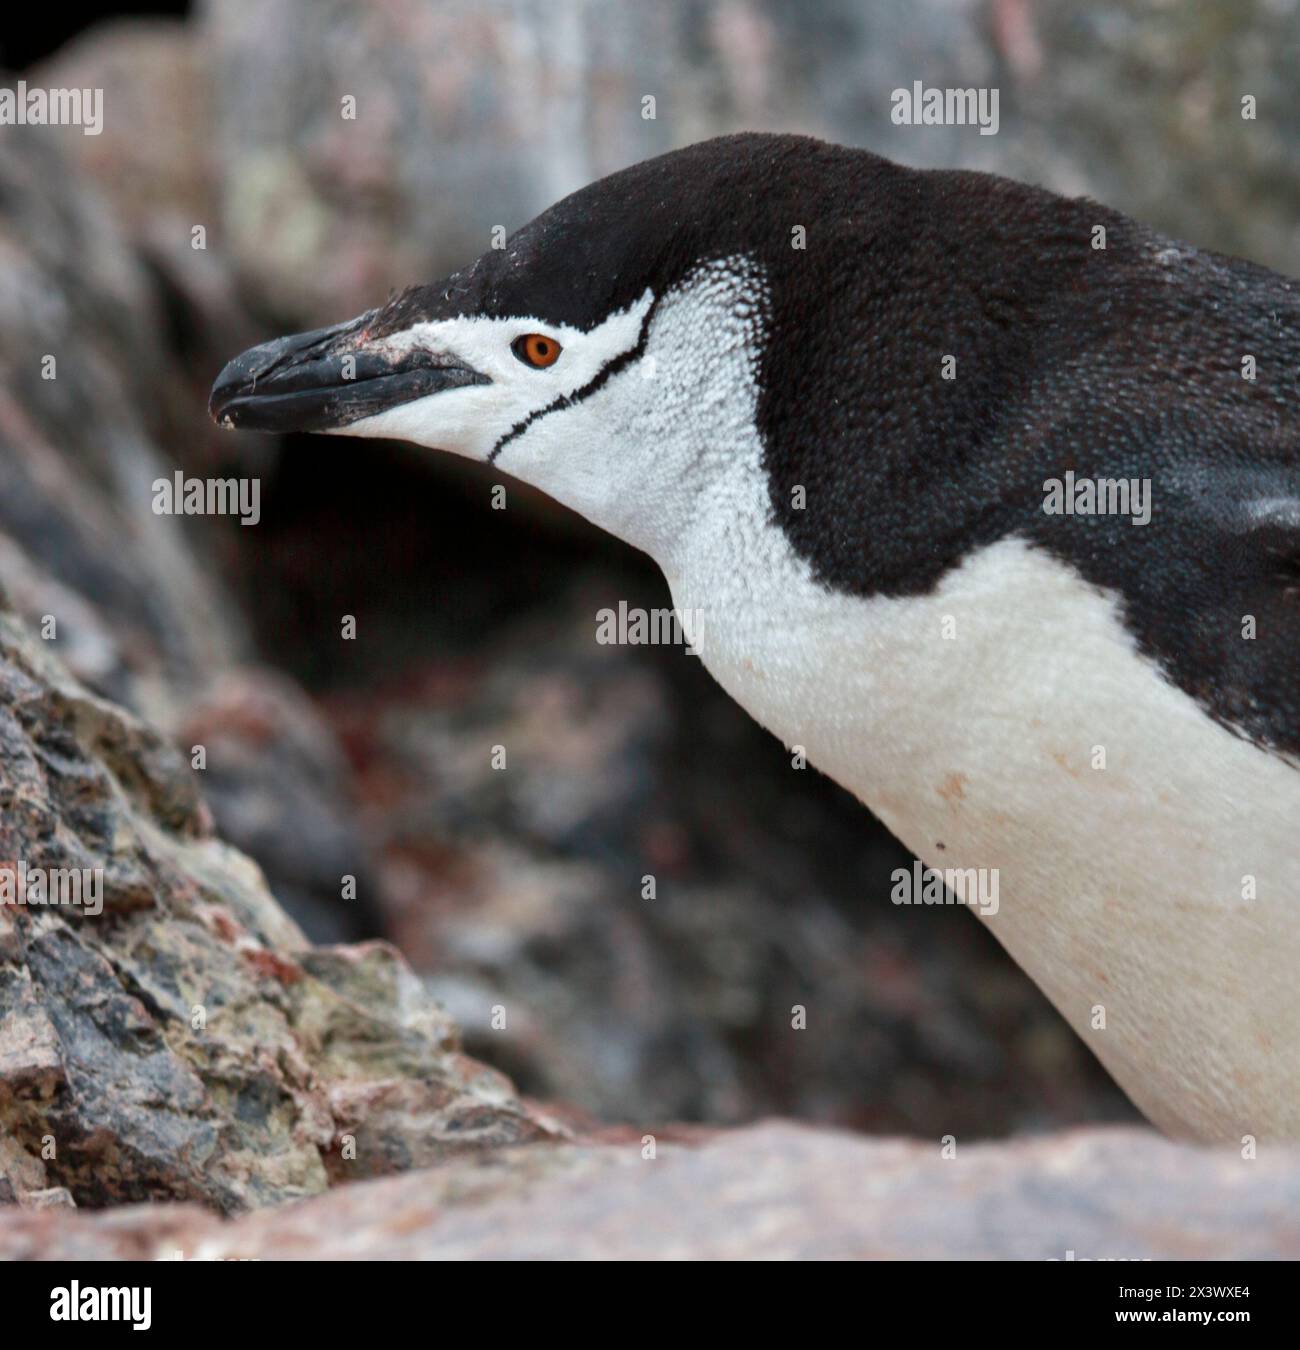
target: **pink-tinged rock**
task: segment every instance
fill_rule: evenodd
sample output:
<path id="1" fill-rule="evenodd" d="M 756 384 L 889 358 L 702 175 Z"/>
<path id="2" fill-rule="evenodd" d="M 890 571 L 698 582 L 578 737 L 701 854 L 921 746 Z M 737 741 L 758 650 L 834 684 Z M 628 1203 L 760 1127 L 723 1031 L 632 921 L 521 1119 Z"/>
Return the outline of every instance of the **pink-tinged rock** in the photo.
<path id="1" fill-rule="evenodd" d="M 1170 1142 L 1143 1130 L 1100 1130 L 958 1147 L 955 1158 L 943 1158 L 938 1141 L 878 1140 L 776 1121 L 715 1135 L 697 1147 L 659 1142 L 654 1160 L 645 1159 L 642 1141 L 508 1149 L 451 1160 L 436 1169 L 338 1188 L 327 1195 L 224 1222 L 193 1208 L 135 1207 L 105 1215 L 0 1213 L 0 1259 L 137 1257 L 175 1254 L 212 1259 L 1021 1259 L 1025 1260 L 1254 1259 L 1300 1257 L 1300 1151 L 1269 1153 L 1255 1160 Z"/>

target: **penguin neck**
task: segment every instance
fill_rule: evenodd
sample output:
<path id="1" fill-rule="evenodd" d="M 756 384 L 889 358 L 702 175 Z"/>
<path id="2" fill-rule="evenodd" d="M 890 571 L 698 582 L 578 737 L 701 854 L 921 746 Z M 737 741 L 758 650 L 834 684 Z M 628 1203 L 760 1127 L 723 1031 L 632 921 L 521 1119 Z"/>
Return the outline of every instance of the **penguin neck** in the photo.
<path id="1" fill-rule="evenodd" d="M 1070 567 L 1014 536 L 977 549 L 927 593 L 902 597 L 848 595 L 820 583 L 773 519 L 760 437 L 735 425 L 726 465 L 710 477 L 708 503 L 659 557 L 679 611 L 699 616 L 691 639 L 711 673 L 748 712 L 793 751 L 792 767 L 806 761 L 858 796 L 914 854 L 935 869 L 998 869 L 999 907 L 986 924 L 1151 1119 L 1170 1133 L 1217 1140 L 1300 1133 L 1300 1063 L 1279 1068 L 1279 1058 L 1300 1036 L 1300 936 L 1294 921 L 1294 821 L 1300 817 L 1300 772 L 1215 723 L 1136 649 L 1113 596 L 1085 583 Z"/>
<path id="2" fill-rule="evenodd" d="M 1220 727 L 1137 650 L 1114 595 L 1086 583 L 1073 568 L 1013 534 L 969 544 L 949 569 L 900 595 L 832 590 L 792 541 L 785 481 L 774 488 L 759 419 L 758 361 L 765 296 L 761 279 L 735 260 L 713 266 L 663 298 L 651 319 L 644 358 L 613 377 L 573 413 L 593 420 L 582 433 L 620 458 L 615 500 L 592 519 L 657 559 L 705 665 L 742 707 L 796 753 L 858 797 L 922 860 L 936 869 L 998 869 L 999 910 L 981 917 L 1152 1121 L 1173 1133 L 1209 1139 L 1300 1135 L 1300 1061 L 1281 1059 L 1300 1038 L 1300 927 L 1294 924 L 1294 821 L 1300 818 L 1300 772 Z M 834 506 L 870 514 L 873 502 L 853 499 Z"/>

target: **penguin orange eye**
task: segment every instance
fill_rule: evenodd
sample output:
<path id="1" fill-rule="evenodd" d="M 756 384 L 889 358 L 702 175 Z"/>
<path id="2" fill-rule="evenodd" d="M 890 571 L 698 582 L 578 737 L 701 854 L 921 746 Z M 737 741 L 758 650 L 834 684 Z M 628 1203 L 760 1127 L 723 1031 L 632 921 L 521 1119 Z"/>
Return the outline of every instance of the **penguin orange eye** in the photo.
<path id="1" fill-rule="evenodd" d="M 545 368 L 554 364 L 561 352 L 560 344 L 550 337 L 540 334 L 529 334 L 517 338 L 512 345 L 512 349 L 517 358 L 527 364 L 536 368 Z"/>

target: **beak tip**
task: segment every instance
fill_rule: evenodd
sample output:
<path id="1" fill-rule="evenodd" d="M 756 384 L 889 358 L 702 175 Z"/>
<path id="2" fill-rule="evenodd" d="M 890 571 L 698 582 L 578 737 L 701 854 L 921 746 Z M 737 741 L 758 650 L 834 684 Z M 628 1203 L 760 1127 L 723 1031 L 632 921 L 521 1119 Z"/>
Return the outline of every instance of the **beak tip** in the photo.
<path id="1" fill-rule="evenodd" d="M 214 423 L 224 429 L 237 429 L 237 423 L 229 410 L 241 393 L 248 392 L 249 380 L 249 351 L 234 358 L 224 366 L 213 383 L 208 402 L 208 413 Z"/>

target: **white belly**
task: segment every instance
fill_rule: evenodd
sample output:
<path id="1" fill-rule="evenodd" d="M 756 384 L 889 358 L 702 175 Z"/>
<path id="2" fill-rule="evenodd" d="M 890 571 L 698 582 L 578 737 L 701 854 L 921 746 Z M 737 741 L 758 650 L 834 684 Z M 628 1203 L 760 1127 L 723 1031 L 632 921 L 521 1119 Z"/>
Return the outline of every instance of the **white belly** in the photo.
<path id="1" fill-rule="evenodd" d="M 997 868 L 999 909 L 984 920 L 1151 1119 L 1171 1132 L 1221 1140 L 1300 1134 L 1300 771 L 1232 736 L 1141 658 L 1117 617 L 1116 600 L 1084 584 L 1068 567 L 1012 539 L 975 554 L 928 598 L 862 600 L 834 594 L 815 583 L 771 517 L 754 375 L 753 282 L 736 263 L 707 268 L 699 284 L 662 302 L 646 349 L 671 380 L 629 368 L 566 414 L 565 444 L 552 447 L 546 482 L 552 491 L 557 463 L 585 443 L 600 448 L 588 481 L 601 485 L 619 468 L 618 508 L 592 506 L 587 484 L 557 494 L 660 561 L 680 611 L 704 616 L 692 637 L 713 675 L 758 721 L 861 799 L 922 859 L 935 868 Z M 851 504 L 869 519 L 873 502 Z"/>
<path id="2" fill-rule="evenodd" d="M 714 676 L 758 721 L 867 804 L 904 843 L 932 867 L 998 868 L 999 908 L 984 920 L 1153 1122 L 1170 1132 L 1209 1139 L 1300 1136 L 1300 772 L 1218 727 L 1141 657 L 1116 617 L 1116 601 L 1086 585 L 1066 566 L 1016 540 L 1002 541 L 972 558 L 927 598 L 862 600 L 832 594 L 815 584 L 777 530 L 741 510 L 720 510 L 718 532 L 703 524 L 665 568 L 679 609 L 703 611 L 700 653 Z"/>

